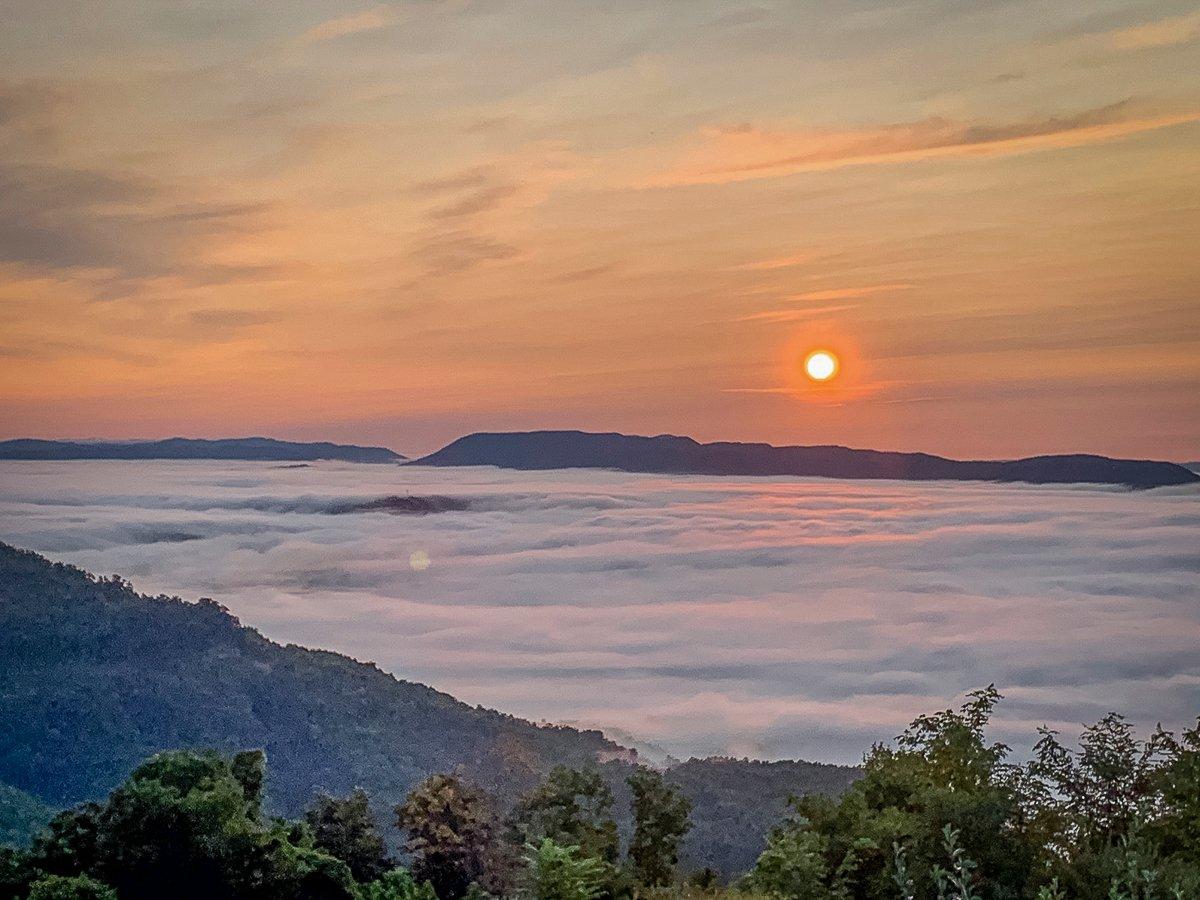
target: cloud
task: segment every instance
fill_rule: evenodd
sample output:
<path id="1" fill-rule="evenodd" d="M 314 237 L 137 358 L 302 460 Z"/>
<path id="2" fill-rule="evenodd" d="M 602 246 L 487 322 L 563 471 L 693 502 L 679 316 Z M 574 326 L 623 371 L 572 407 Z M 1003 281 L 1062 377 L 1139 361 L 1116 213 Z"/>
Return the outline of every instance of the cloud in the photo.
<path id="1" fill-rule="evenodd" d="M 473 191 L 453 203 L 437 209 L 430 214 L 432 218 L 442 219 L 466 217 L 488 212 L 501 206 L 504 202 L 518 193 L 520 186 L 511 182 L 485 186 Z"/>
<path id="2" fill-rule="evenodd" d="M 214 330 L 231 332 L 244 328 L 278 321 L 281 317 L 277 312 L 262 310 L 212 308 L 192 311 L 188 317 L 190 322 L 195 325 Z"/>
<path id="3" fill-rule="evenodd" d="M 131 280 L 168 274 L 192 281 L 203 280 L 203 271 L 222 280 L 237 276 L 236 267 L 216 266 L 205 257 L 207 249 L 223 240 L 256 228 L 273 206 L 266 203 L 233 202 L 198 189 L 143 174 L 125 164 L 110 162 L 94 153 L 84 162 L 65 159 L 58 149 L 67 142 L 63 132 L 63 116 L 84 104 L 96 85 L 74 84 L 69 90 L 46 82 L 0 83 L 0 263 L 18 263 L 37 271 L 72 269 L 104 270 L 113 297 L 128 292 Z"/>
<path id="4" fill-rule="evenodd" d="M 741 316 L 731 320 L 740 322 L 757 321 L 776 323 L 798 321 L 845 311 L 856 308 L 858 304 L 836 304 L 821 306 L 812 306 L 800 308 L 765 310 Z M 912 288 L 913 284 L 903 283 L 875 285 L 828 289 L 806 292 L 789 296 L 787 300 L 798 302 L 811 301 L 825 301 L 861 298 L 877 294 L 888 293 Z"/>
<path id="5" fill-rule="evenodd" d="M 1106 41 L 1113 49 L 1121 51 L 1131 51 L 1174 46 L 1193 42 L 1200 39 L 1200 9 L 1178 16 L 1165 18 L 1108 32 L 1104 37 Z"/>
<path id="6" fill-rule="evenodd" d="M 509 260 L 519 255 L 518 248 L 502 240 L 462 230 L 452 230 L 433 234 L 411 251 L 411 256 L 435 275 L 450 275 L 466 271 L 485 263 Z"/>
<path id="7" fill-rule="evenodd" d="M 809 262 L 814 258 L 814 254 L 806 251 L 792 254 L 754 261 L 731 267 L 735 270 L 746 271 L 766 271 L 802 265 Z"/>
<path id="8" fill-rule="evenodd" d="M 787 299 L 798 301 L 821 301 L 847 299 L 868 296 L 881 293 L 890 293 L 911 288 L 914 285 L 907 283 L 884 284 L 819 290 L 793 295 Z"/>
<path id="9" fill-rule="evenodd" d="M 385 28 L 398 18 L 399 10 L 396 6 L 380 5 L 368 10 L 327 20 L 305 31 L 297 41 L 302 45 L 307 45 L 325 42 L 348 36 Z"/>
<path id="10" fill-rule="evenodd" d="M 848 130 L 823 129 L 771 130 L 745 125 L 729 128 L 711 128 L 701 133 L 700 145 L 689 151 L 675 167 L 648 181 L 645 186 L 719 184 L 864 165 L 889 165 L 936 158 L 992 157 L 1064 148 L 1109 141 L 1139 133 L 1200 121 L 1200 112 L 1190 111 L 1156 116 L 1130 117 L 1128 101 L 1076 113 L 999 125 L 961 122 L 939 117 L 910 122 Z"/>
<path id="11" fill-rule="evenodd" d="M 851 310 L 857 307 L 852 304 L 845 304 L 797 309 L 769 310 L 745 315 L 732 320 L 741 322 L 758 321 L 774 323 L 781 322 L 801 321 L 811 318 Z"/>
<path id="12" fill-rule="evenodd" d="M 964 691 L 995 680 L 1010 698 L 1000 708 L 997 736 L 1026 743 L 1041 722 L 1069 730 L 1114 708 L 1143 724 L 1182 725 L 1194 714 L 1200 615 L 1195 606 L 1197 491 L 1190 489 L 1130 493 L 1118 489 L 949 483 L 841 482 L 813 479 L 715 479 L 594 472 L 517 473 L 491 469 L 437 470 L 321 463 L 297 471 L 250 463 L 7 463 L 21 473 L 0 472 L 0 532 L 4 539 L 101 572 L 121 572 L 146 591 L 215 597 L 274 638 L 336 649 L 475 701 L 536 718 L 612 726 L 663 745 L 676 756 L 751 747 L 768 756 L 804 756 L 852 763 L 871 742 L 892 737 L 917 713 L 943 707 Z M 346 511 L 385 497 L 449 498 L 437 515 L 406 516 Z M 408 560 L 418 550 L 430 557 L 429 569 L 414 571 Z"/>

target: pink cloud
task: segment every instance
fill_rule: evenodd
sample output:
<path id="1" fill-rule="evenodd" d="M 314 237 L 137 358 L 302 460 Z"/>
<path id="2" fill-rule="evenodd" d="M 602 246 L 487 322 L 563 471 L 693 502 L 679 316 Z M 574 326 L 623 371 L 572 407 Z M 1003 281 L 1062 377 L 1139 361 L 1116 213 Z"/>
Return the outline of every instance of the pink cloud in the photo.
<path id="1" fill-rule="evenodd" d="M 748 126 L 733 128 L 711 128 L 702 132 L 699 145 L 688 151 L 677 165 L 650 181 L 648 187 L 693 184 L 718 184 L 864 165 L 886 165 L 938 158 L 992 157 L 1072 147 L 1115 140 L 1129 135 L 1200 121 L 1200 110 L 1153 116 L 1128 117 L 1128 103 L 1119 103 L 1066 116 L 1035 119 L 998 125 L 957 121 L 938 117 L 909 122 L 850 129 L 764 129 Z"/>

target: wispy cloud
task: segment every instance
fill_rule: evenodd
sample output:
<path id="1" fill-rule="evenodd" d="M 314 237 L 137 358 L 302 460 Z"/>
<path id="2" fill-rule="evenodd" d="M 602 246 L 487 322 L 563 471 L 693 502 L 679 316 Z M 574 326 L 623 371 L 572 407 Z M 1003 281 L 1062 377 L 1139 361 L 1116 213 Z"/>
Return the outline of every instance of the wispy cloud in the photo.
<path id="1" fill-rule="evenodd" d="M 1122 102 L 1069 115 L 1002 124 L 968 123 L 937 117 L 911 122 L 848 130 L 821 129 L 775 130 L 744 125 L 732 128 L 709 128 L 702 133 L 699 146 L 686 153 L 679 164 L 647 182 L 650 187 L 689 184 L 716 184 L 782 176 L 852 166 L 897 164 L 927 159 L 1002 156 L 1104 142 L 1139 133 L 1200 121 L 1200 111 L 1137 117 L 1129 115 L 1130 103 Z"/>
<path id="2" fill-rule="evenodd" d="M 744 322 L 795 322 L 838 313 L 857 308 L 858 304 L 831 304 L 819 306 L 805 306 L 797 308 L 784 308 L 758 311 L 737 317 L 731 321 Z M 825 289 L 796 294 L 783 298 L 787 301 L 800 302 L 849 300 L 906 290 L 914 286 L 909 283 L 885 284 Z"/>
<path id="3" fill-rule="evenodd" d="M 815 258 L 815 254 L 811 252 L 800 252 L 782 256 L 769 258 L 745 263 L 732 267 L 733 270 L 742 271 L 767 271 L 792 267 L 805 264 Z"/>
<path id="4" fill-rule="evenodd" d="M 892 283 L 887 284 L 860 286 L 819 290 L 797 294 L 786 299 L 796 301 L 822 301 L 854 298 L 883 293 L 889 293 L 909 289 L 914 286 L 909 283 Z"/>
<path id="5" fill-rule="evenodd" d="M 782 322 L 801 321 L 811 318 L 850 310 L 857 307 L 853 304 L 827 306 L 798 309 L 771 310 L 758 312 L 738 317 L 733 321 L 746 322 L 752 321 L 775 322 Z"/>
<path id="6" fill-rule="evenodd" d="M 1179 45 L 1189 43 L 1200 39 L 1200 9 L 1185 14 L 1157 20 L 1108 32 L 1105 37 L 1113 48 L 1119 50 L 1138 50 Z"/>
<path id="7" fill-rule="evenodd" d="M 380 5 L 368 10 L 327 20 L 305 31 L 298 40 L 299 44 L 306 45 L 324 42 L 351 35 L 382 29 L 396 20 L 399 15 L 398 7 L 390 5 Z"/>

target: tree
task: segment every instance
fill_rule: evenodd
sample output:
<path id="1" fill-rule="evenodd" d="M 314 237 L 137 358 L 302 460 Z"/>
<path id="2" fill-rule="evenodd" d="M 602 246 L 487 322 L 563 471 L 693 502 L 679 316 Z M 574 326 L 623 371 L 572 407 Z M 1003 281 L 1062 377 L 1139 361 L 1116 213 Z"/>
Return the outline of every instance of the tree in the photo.
<path id="1" fill-rule="evenodd" d="M 527 855 L 523 858 L 527 868 L 525 881 L 521 893 L 532 900 L 595 900 L 602 892 L 602 886 L 606 878 L 606 865 L 600 859 L 582 854 L 578 846 L 562 846 L 545 837 L 538 846 L 526 845 Z"/>
<path id="2" fill-rule="evenodd" d="M 1027 769 L 1033 819 L 1038 828 L 1047 863 L 1070 895 L 1112 892 L 1140 897 L 1154 895 L 1155 884 L 1189 895 L 1200 893 L 1200 746 L 1200 727 L 1185 731 L 1180 739 L 1158 727 L 1145 742 L 1137 738 L 1132 727 L 1120 715 L 1110 714 L 1082 733 L 1077 751 L 1061 745 L 1056 733 L 1044 728 Z"/>
<path id="3" fill-rule="evenodd" d="M 308 828 L 281 822 L 263 823 L 260 811 L 265 759 L 258 751 L 227 757 L 213 751 L 161 753 L 144 763 L 101 805 L 91 803 L 57 816 L 32 848 L 27 864 L 48 874 L 69 877 L 85 875 L 111 886 L 123 900 L 153 900 L 168 896 L 188 900 L 216 897 L 247 898 L 305 898 L 309 900 L 352 900 L 355 886 L 347 864 L 314 848 Z"/>
<path id="4" fill-rule="evenodd" d="M 375 880 L 393 867 L 384 840 L 378 831 L 376 821 L 370 809 L 367 794 L 358 788 L 344 799 L 320 794 L 305 815 L 305 820 L 312 830 L 315 847 L 346 863 L 357 881 L 368 882 Z"/>
<path id="5" fill-rule="evenodd" d="M 675 787 L 667 783 L 659 772 L 640 766 L 627 780 L 633 795 L 634 834 L 629 851 L 635 874 L 641 884 L 648 887 L 668 885 L 673 880 L 681 840 L 691 826 L 689 819 L 692 803 Z"/>
<path id="6" fill-rule="evenodd" d="M 1161 813 L 1146 830 L 1158 843 L 1163 854 L 1169 858 L 1176 858 L 1200 869 L 1200 719 L 1196 726 L 1184 731 L 1179 741 L 1168 735 L 1166 761 L 1153 776 L 1153 785 L 1161 799 Z"/>
<path id="7" fill-rule="evenodd" d="M 985 730 L 1000 695 L 991 687 L 971 694 L 961 708 L 918 717 L 891 747 L 875 746 L 864 761 L 864 776 L 838 799 L 810 796 L 792 800 L 793 816 L 776 828 L 745 884 L 754 891 L 792 900 L 852 897 L 863 900 L 928 897 L 999 900 L 1109 897 L 1113 900 L 1169 900 L 1200 895 L 1200 725 L 1178 738 L 1160 728 L 1143 741 L 1119 715 L 1109 715 L 1084 731 L 1075 750 L 1061 744 L 1054 733 L 1043 729 L 1033 760 L 1023 767 L 1007 763 L 1007 746 L 985 740 Z"/>
<path id="8" fill-rule="evenodd" d="M 85 875 L 72 876 L 46 875 L 34 881 L 29 890 L 28 900 L 117 900 L 117 894 L 111 887 Z"/>
<path id="9" fill-rule="evenodd" d="M 557 765 L 540 785 L 517 803 L 511 818 L 520 843 L 538 845 L 547 838 L 559 846 L 576 846 L 580 854 L 615 864 L 619 853 L 619 838 L 617 827 L 610 814 L 613 803 L 613 793 L 598 771 L 574 769 Z"/>
<path id="10" fill-rule="evenodd" d="M 402 868 L 394 868 L 359 889 L 358 900 L 438 900 L 430 883 L 424 882 L 418 885 L 407 870 Z"/>
<path id="11" fill-rule="evenodd" d="M 810 831 L 785 825 L 773 831 L 764 850 L 743 882 L 745 888 L 752 893 L 793 900 L 829 900 L 831 895 L 826 883 L 829 874 L 825 858 L 825 839 Z"/>
<path id="12" fill-rule="evenodd" d="M 408 834 L 407 849 L 414 857 L 413 874 L 416 879 L 429 881 L 440 900 L 456 900 L 463 897 L 472 883 L 482 883 L 488 873 L 488 863 L 494 856 L 495 817 L 490 803 L 483 793 L 453 775 L 439 774 L 428 778 L 415 788 L 396 810 L 398 828 Z"/>
<path id="13" fill-rule="evenodd" d="M 837 800 L 814 796 L 794 799 L 791 828 L 821 836 L 828 888 L 847 891 L 854 897 L 890 898 L 896 895 L 893 874 L 894 847 L 903 847 L 917 896 L 936 896 L 933 869 L 946 861 L 944 827 L 951 824 L 964 854 L 979 865 L 975 875 L 999 886 L 998 896 L 1019 897 L 1033 871 L 1033 854 L 1022 815 L 1019 771 L 1005 762 L 1008 750 L 1004 744 L 986 742 L 985 730 L 992 711 L 1000 696 L 993 686 L 971 694 L 958 711 L 949 709 L 917 718 L 897 739 L 895 748 L 876 745 L 865 758 L 864 776 Z"/>
<path id="14" fill-rule="evenodd" d="M 95 803 L 86 803 L 72 809 L 65 810 L 53 817 L 45 830 L 35 838 L 32 846 L 31 859 L 36 861 L 38 868 L 48 873 L 66 875 L 92 870 L 97 866 L 99 859 L 98 840 L 102 807 Z"/>

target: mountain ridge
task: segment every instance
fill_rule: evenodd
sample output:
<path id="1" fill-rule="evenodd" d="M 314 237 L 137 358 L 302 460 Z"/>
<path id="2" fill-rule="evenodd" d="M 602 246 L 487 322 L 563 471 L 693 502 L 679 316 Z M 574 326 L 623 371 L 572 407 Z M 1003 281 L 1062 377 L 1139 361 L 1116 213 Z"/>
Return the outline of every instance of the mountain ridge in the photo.
<path id="1" fill-rule="evenodd" d="M 138 441 L 71 441 L 22 438 L 0 441 L 0 459 L 45 460 L 101 460 L 202 459 L 295 462 L 330 460 L 370 463 L 402 462 L 405 457 L 385 447 L 351 445 L 328 442 L 295 442 L 266 437 L 256 436 L 240 438 L 206 439 L 174 437 L 160 440 Z"/>
<path id="2" fill-rule="evenodd" d="M 567 468 L 600 468 L 659 474 L 828 477 L 832 478 L 1022 482 L 1036 484 L 1098 483 L 1138 488 L 1162 487 L 1200 482 L 1200 475 L 1178 464 L 1151 460 L 1118 459 L 1091 454 L 1041 455 L 1012 460 L 956 460 L 925 453 L 855 449 L 837 445 L 779 446 L 763 443 L 718 442 L 702 443 L 689 437 L 672 435 L 646 436 L 562 430 L 558 431 L 480 432 L 465 436 L 428 455 L 409 461 L 409 465 L 448 466 L 490 465 L 521 470 L 543 470 Z"/>

